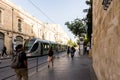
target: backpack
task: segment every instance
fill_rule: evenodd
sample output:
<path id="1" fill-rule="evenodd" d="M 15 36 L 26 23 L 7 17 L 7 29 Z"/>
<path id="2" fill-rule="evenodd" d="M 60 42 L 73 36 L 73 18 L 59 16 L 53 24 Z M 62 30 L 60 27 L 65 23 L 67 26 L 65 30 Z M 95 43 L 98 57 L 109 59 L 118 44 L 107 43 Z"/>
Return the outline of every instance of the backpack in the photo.
<path id="1" fill-rule="evenodd" d="M 73 49 L 70 49 L 70 52 L 73 53 L 76 51 L 74 47 Z"/>
<path id="2" fill-rule="evenodd" d="M 15 69 L 20 67 L 20 53 L 15 53 L 15 54 L 12 60 L 11 67 L 11 68 Z"/>

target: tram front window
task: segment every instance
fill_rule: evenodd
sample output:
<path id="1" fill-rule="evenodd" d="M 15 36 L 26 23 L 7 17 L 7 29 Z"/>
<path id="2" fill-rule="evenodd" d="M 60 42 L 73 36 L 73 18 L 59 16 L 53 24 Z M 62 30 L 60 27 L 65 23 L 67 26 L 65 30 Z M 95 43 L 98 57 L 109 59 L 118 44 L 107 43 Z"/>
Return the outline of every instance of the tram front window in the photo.
<path id="1" fill-rule="evenodd" d="M 35 41 L 36 40 L 26 40 L 24 47 L 25 47 L 25 51 L 27 51 L 31 48 Z"/>
<path id="2" fill-rule="evenodd" d="M 31 52 L 33 52 L 37 50 L 39 43 L 38 42 L 34 44 L 31 50 Z"/>

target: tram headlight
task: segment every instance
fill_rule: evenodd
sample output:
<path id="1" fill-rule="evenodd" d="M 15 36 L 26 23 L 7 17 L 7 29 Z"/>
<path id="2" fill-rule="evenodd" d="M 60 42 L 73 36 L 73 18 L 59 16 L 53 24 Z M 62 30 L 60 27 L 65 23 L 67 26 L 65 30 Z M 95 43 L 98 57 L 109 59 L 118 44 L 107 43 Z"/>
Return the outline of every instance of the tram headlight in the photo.
<path id="1" fill-rule="evenodd" d="M 31 54 L 29 53 L 27 53 L 27 56 L 31 56 Z"/>

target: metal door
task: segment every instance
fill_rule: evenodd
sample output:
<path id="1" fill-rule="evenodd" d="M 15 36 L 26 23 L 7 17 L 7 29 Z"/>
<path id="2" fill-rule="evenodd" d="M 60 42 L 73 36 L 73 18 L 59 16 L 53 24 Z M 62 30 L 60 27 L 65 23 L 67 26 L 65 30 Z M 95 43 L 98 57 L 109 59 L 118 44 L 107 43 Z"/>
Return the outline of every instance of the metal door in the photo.
<path id="1" fill-rule="evenodd" d="M 4 44 L 4 34 L 0 32 L 0 53 L 2 51 Z"/>

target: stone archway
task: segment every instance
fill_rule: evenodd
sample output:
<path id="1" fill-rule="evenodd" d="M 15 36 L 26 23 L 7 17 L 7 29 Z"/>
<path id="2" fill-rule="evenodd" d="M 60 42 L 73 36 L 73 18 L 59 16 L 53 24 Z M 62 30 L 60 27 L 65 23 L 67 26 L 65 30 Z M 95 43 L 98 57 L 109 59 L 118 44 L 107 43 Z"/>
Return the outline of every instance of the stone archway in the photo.
<path id="1" fill-rule="evenodd" d="M 23 37 L 21 36 L 16 36 L 16 45 L 21 44 L 23 44 Z"/>

